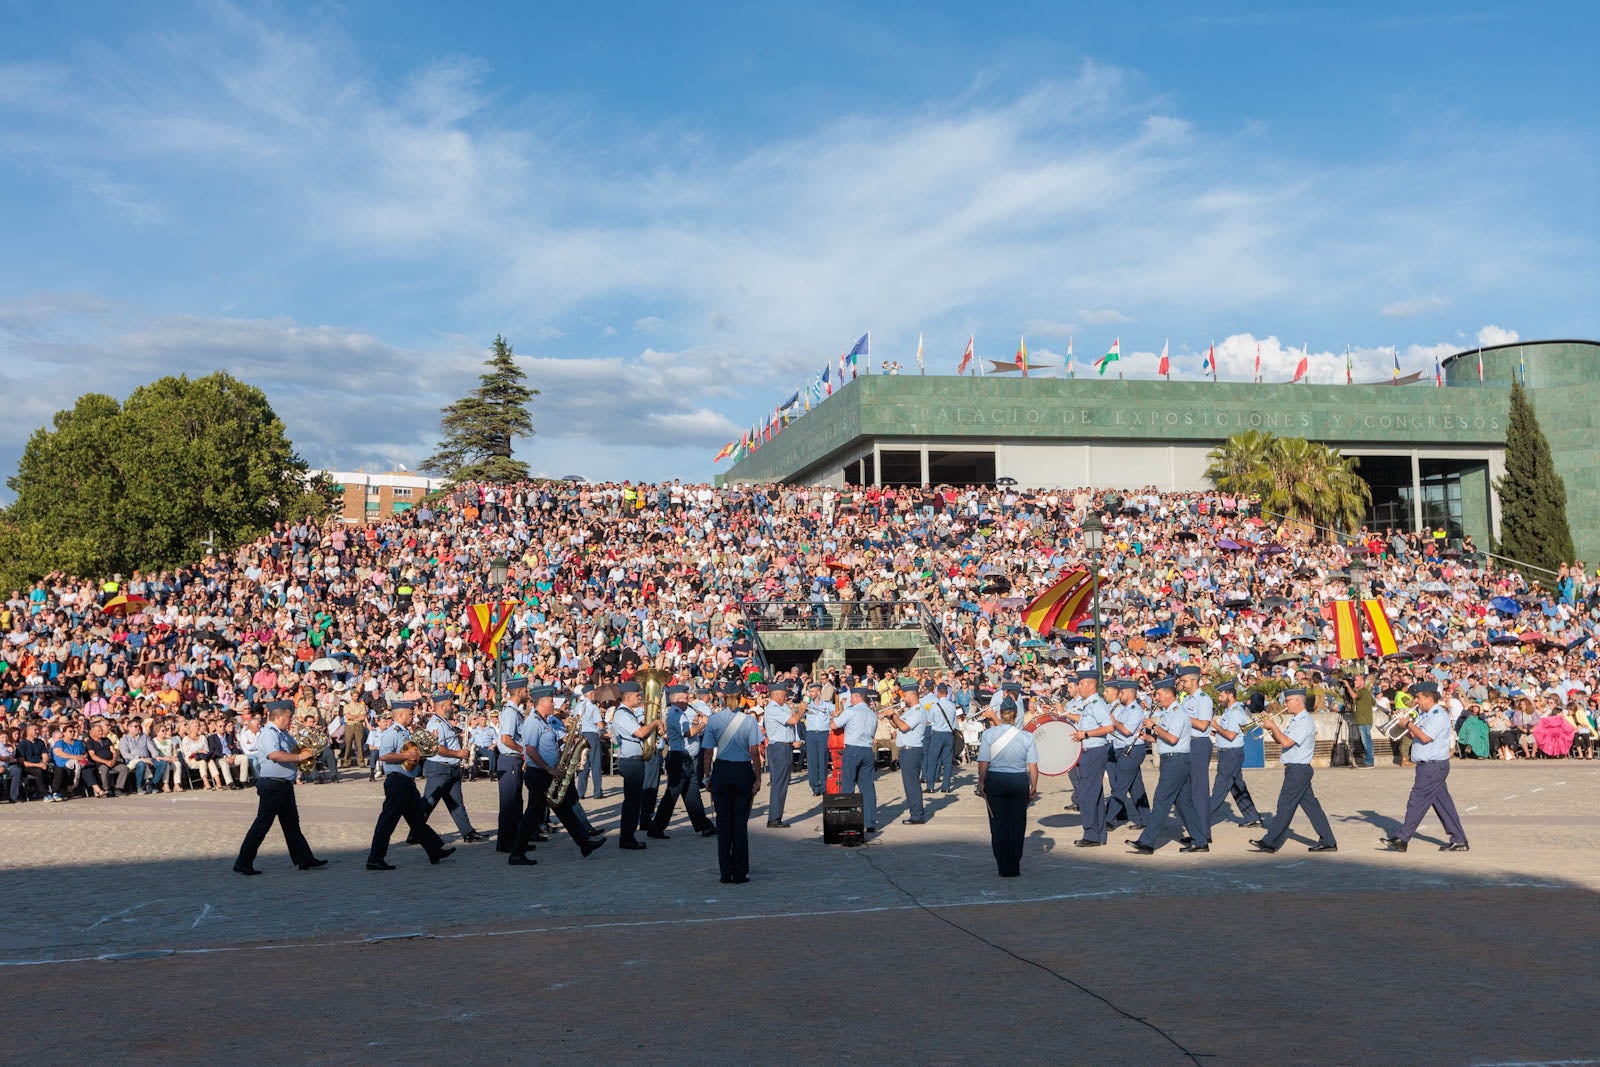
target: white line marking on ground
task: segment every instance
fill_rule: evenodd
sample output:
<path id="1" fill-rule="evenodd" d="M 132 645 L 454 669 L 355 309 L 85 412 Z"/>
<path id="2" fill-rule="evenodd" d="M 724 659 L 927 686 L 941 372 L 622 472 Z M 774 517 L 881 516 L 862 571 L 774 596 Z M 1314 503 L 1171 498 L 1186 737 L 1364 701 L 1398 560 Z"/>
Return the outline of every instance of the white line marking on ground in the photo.
<path id="1" fill-rule="evenodd" d="M 157 900 L 144 902 L 103 916 L 85 929 L 85 931 L 94 929 L 103 924 L 113 919 L 126 916 L 136 911 L 155 903 L 164 898 L 160 898 Z"/>
<path id="2" fill-rule="evenodd" d="M 191 929 L 197 928 L 200 924 L 209 914 L 212 910 L 212 904 L 208 902 L 204 904 L 203 909 L 191 925 Z"/>
<path id="3" fill-rule="evenodd" d="M 1478 805 L 1474 805 L 1463 809 L 1468 812 L 1477 810 Z"/>
<path id="4" fill-rule="evenodd" d="M 1586 1067 L 1592 1065 L 1600 1064 L 1600 1059 L 1560 1059 L 1556 1060 L 1520 1061 L 1502 1061 L 1494 1063 L 1478 1065 L 1480 1067 Z"/>
<path id="5" fill-rule="evenodd" d="M 1543 787 L 1536 787 L 1532 789 L 1531 788 L 1530 793 L 1535 793 L 1543 791 Z"/>

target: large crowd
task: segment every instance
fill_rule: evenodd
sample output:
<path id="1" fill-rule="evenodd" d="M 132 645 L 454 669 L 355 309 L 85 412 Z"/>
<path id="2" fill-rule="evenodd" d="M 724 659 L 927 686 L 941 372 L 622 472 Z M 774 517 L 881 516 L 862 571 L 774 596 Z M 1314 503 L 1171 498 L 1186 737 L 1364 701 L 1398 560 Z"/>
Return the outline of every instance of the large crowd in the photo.
<path id="1" fill-rule="evenodd" d="M 1097 565 L 1103 577 L 1099 631 L 1106 675 L 1146 680 L 1198 662 L 1212 682 L 1230 677 L 1261 692 L 1310 683 L 1354 725 L 1366 757 L 1406 758 L 1374 731 L 1420 678 L 1438 682 L 1455 719 L 1461 755 L 1495 758 L 1593 758 L 1600 693 L 1594 634 L 1600 623 L 1600 577 L 1578 562 L 1536 581 L 1444 530 L 1334 538 L 1261 512 L 1255 502 L 1215 492 L 762 486 L 555 483 L 465 487 L 369 525 L 283 523 L 260 540 L 173 570 L 89 578 L 54 573 L 0 604 L 0 796 L 15 801 L 172 790 L 239 788 L 251 779 L 262 704 L 292 699 L 297 727 L 329 742 L 304 779 L 329 782 L 371 765 L 369 743 L 390 703 L 449 688 L 457 693 L 462 726 L 490 758 L 497 683 L 516 675 L 575 691 L 584 681 L 624 679 L 645 663 L 687 680 L 773 681 L 760 634 L 775 626 L 925 627 L 949 668 L 915 673 L 947 685 L 962 712 L 1008 682 L 1050 700 L 1094 657 L 1094 620 L 1044 639 L 1023 627 L 1019 609 L 1069 566 Z M 1382 597 L 1401 650 L 1354 665 L 1334 659 L 1331 601 L 1353 595 Z M 473 644 L 465 616 L 470 603 L 514 604 L 499 663 Z M 830 689 L 864 683 L 892 690 L 892 670 L 817 670 Z M 1081 524 L 1093 510 L 1105 523 L 1104 546 L 1097 559 L 1085 551 Z M 490 588 L 494 560 L 508 561 L 504 587 Z"/>

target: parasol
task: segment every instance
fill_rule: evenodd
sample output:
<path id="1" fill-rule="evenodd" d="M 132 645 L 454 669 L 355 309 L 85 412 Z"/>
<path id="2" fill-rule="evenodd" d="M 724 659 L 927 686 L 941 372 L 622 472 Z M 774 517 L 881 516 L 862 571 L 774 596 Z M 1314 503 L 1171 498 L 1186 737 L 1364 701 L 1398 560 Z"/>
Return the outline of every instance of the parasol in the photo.
<path id="1" fill-rule="evenodd" d="M 1450 587 L 1446 583 L 1439 581 L 1431 581 L 1422 584 L 1420 587 L 1421 591 L 1429 593 L 1446 593 L 1450 591 Z"/>
<path id="2" fill-rule="evenodd" d="M 1156 626 L 1150 628 L 1145 631 L 1144 636 L 1148 638 L 1153 638 L 1166 637 L 1172 635 L 1172 629 L 1168 626 Z"/>
<path id="3" fill-rule="evenodd" d="M 136 595 L 119 595 L 107 601 L 102 607 L 103 612 L 109 615 L 124 616 L 137 613 L 148 604 L 147 598 Z"/>
<path id="4" fill-rule="evenodd" d="M 1490 599 L 1489 606 L 1499 613 L 1513 616 L 1519 614 L 1523 608 L 1510 598 L 1501 596 Z"/>
<path id="5" fill-rule="evenodd" d="M 341 670 L 341 666 L 337 660 L 327 657 L 323 657 L 314 660 L 310 663 L 308 669 L 314 672 L 328 672 Z"/>
<path id="6" fill-rule="evenodd" d="M 1237 551 L 1242 550 L 1244 546 L 1235 540 L 1225 538 L 1220 540 L 1216 543 L 1218 548 L 1225 551 Z"/>
<path id="7" fill-rule="evenodd" d="M 1288 550 L 1281 545 L 1274 543 L 1270 543 L 1257 551 L 1259 554 L 1265 556 L 1285 554 Z"/>
<path id="8" fill-rule="evenodd" d="M 1551 715 L 1540 718 L 1533 728 L 1533 736 L 1540 751 L 1547 756 L 1558 758 L 1565 757 L 1569 751 L 1577 728 L 1562 715 Z"/>
<path id="9" fill-rule="evenodd" d="M 1174 639 L 1175 644 L 1193 647 L 1203 646 L 1205 643 L 1205 639 L 1197 635 L 1184 635 Z"/>

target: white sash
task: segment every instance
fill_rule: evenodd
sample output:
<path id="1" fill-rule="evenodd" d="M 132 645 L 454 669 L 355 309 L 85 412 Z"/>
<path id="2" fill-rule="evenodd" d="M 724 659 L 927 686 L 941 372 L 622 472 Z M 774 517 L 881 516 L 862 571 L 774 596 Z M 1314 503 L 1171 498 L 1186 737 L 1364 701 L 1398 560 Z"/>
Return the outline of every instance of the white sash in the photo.
<path id="1" fill-rule="evenodd" d="M 733 739 L 734 735 L 740 730 L 749 717 L 745 711 L 737 711 L 734 715 L 728 728 L 724 733 L 723 737 L 719 738 L 718 751 L 722 750 L 726 741 Z"/>
<path id="2" fill-rule="evenodd" d="M 1001 754 L 1019 734 L 1019 729 L 1015 726 L 1011 726 L 1008 733 L 991 746 L 990 753 L 990 762 L 993 762 L 994 758 Z"/>

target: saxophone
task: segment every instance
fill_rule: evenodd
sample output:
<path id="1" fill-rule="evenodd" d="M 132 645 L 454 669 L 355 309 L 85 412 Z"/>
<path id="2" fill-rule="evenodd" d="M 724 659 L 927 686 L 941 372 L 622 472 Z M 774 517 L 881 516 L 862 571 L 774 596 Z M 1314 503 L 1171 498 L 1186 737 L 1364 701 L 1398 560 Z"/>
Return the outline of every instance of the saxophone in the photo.
<path id="1" fill-rule="evenodd" d="M 561 803 L 576 776 L 581 762 L 590 744 L 580 731 L 578 717 L 574 716 L 566 723 L 568 727 L 556 765 L 552 773 L 552 781 L 546 792 L 546 802 L 553 807 Z"/>

